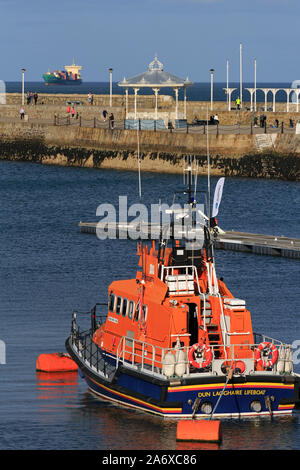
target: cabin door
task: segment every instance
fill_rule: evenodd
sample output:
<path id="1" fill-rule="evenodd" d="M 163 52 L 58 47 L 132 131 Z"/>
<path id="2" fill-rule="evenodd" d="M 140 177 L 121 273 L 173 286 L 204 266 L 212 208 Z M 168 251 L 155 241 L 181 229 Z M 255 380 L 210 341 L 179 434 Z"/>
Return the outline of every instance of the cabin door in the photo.
<path id="1" fill-rule="evenodd" d="M 189 338 L 190 340 L 190 345 L 192 345 L 198 342 L 198 308 L 197 304 L 193 303 L 187 303 L 189 309 L 188 314 L 188 332 L 190 336 Z"/>

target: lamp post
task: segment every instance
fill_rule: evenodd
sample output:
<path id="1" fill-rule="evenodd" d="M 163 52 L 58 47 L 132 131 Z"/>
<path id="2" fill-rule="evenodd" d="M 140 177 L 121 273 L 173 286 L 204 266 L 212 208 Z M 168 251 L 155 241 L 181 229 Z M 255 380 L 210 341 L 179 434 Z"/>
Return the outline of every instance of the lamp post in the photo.
<path id="1" fill-rule="evenodd" d="M 24 74 L 26 70 L 25 68 L 22 68 L 22 106 L 24 106 Z"/>
<path id="2" fill-rule="evenodd" d="M 109 68 L 110 78 L 110 107 L 112 107 L 112 75 L 113 69 L 111 68 Z"/>
<path id="3" fill-rule="evenodd" d="M 211 77 L 211 112 L 213 109 L 213 77 L 214 69 L 210 69 Z"/>
<path id="4" fill-rule="evenodd" d="M 256 62 L 256 58 L 254 61 L 254 90 L 255 88 L 254 95 L 254 109 L 255 113 L 257 111 L 256 96 L 256 89 L 257 85 L 256 74 L 256 66 L 257 68 Z"/>
<path id="5" fill-rule="evenodd" d="M 242 109 L 243 103 L 243 87 L 242 83 L 243 79 L 242 74 L 242 43 L 240 43 L 240 98 L 239 96 L 240 100 L 241 109 Z"/>
<path id="6" fill-rule="evenodd" d="M 229 60 L 227 60 L 226 63 L 226 93 L 227 103 L 227 107 L 230 107 L 228 106 L 229 98 Z"/>

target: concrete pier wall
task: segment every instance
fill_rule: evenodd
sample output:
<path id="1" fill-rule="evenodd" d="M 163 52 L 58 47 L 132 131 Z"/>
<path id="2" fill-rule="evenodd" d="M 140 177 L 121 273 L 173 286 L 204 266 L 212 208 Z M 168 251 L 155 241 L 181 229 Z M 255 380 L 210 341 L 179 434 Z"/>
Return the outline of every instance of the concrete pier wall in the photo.
<path id="1" fill-rule="evenodd" d="M 107 168 L 137 170 L 137 140 L 136 131 L 111 130 L 66 126 L 58 126 L 33 124 L 24 122 L 14 123 L 0 123 L 0 158 L 10 160 L 34 161 L 43 164 L 55 164 L 69 166 L 79 166 L 93 168 Z M 211 175 L 230 176 L 271 178 L 300 181 L 300 135 L 277 135 L 273 146 L 263 152 L 258 151 L 255 136 L 251 135 L 232 135 L 209 135 L 209 146 L 211 158 Z M 207 174 L 206 157 L 207 139 L 206 135 L 140 131 L 140 147 L 143 171 L 152 171 L 182 173 L 184 155 L 192 155 L 199 160 L 199 174 Z"/>

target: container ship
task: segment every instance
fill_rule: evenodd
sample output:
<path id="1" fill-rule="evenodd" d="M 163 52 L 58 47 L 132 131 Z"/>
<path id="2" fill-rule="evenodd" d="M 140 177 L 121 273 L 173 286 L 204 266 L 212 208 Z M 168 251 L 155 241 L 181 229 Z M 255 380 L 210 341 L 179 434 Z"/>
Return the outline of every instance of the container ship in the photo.
<path id="1" fill-rule="evenodd" d="M 82 67 L 74 64 L 74 60 L 71 66 L 66 65 L 64 70 L 56 70 L 52 72 L 49 71 L 45 74 L 42 75 L 46 85 L 54 84 L 57 85 L 81 85 L 82 81 L 80 74 L 80 70 L 82 70 Z"/>

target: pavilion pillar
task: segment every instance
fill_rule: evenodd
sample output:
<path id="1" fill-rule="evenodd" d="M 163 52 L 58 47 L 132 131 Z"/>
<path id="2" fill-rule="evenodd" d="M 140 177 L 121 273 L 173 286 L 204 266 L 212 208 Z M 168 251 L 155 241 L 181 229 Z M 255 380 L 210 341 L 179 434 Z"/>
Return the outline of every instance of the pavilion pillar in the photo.
<path id="1" fill-rule="evenodd" d="M 153 90 L 155 94 L 155 120 L 159 119 L 158 118 L 158 96 L 159 88 L 153 88 Z"/>
<path id="2" fill-rule="evenodd" d="M 252 113 L 253 109 L 253 96 L 255 89 L 248 89 L 248 90 L 250 93 L 250 110 Z"/>
<path id="3" fill-rule="evenodd" d="M 231 111 L 231 97 L 233 90 L 230 90 L 229 88 L 228 93 L 228 111 Z"/>
<path id="4" fill-rule="evenodd" d="M 299 98 L 300 90 L 298 89 L 299 90 L 295 90 L 296 98 L 297 102 L 296 100 L 296 111 L 298 114 L 299 110 Z"/>
<path id="5" fill-rule="evenodd" d="M 263 90 L 265 94 L 265 106 L 264 111 L 267 112 L 267 97 L 269 90 L 267 89 L 263 89 Z"/>
<path id="6" fill-rule="evenodd" d="M 126 88 L 125 91 L 125 116 L 127 120 L 128 118 L 128 88 Z"/>
<path id="7" fill-rule="evenodd" d="M 174 89 L 175 93 L 175 119 L 178 119 L 178 88 L 176 88 Z"/>
<path id="8" fill-rule="evenodd" d="M 289 112 L 289 99 L 291 90 L 289 89 L 285 89 L 287 97 L 287 101 L 286 112 Z"/>
<path id="9" fill-rule="evenodd" d="M 134 113 L 135 117 L 135 121 L 137 118 L 137 94 L 139 90 L 139 88 L 134 88 L 134 92 L 135 96 L 134 105 L 135 115 Z"/>
<path id="10" fill-rule="evenodd" d="M 185 121 L 187 118 L 186 115 L 187 117 L 186 108 L 186 88 L 184 85 L 184 117 Z"/>
<path id="11" fill-rule="evenodd" d="M 228 111 L 231 111 L 231 98 L 232 92 L 236 90 L 236 88 L 224 88 L 225 92 L 226 93 L 228 98 L 227 97 L 227 101 Z"/>
<path id="12" fill-rule="evenodd" d="M 278 90 L 279 89 L 274 89 L 272 90 L 273 96 L 273 112 L 275 112 L 276 108 L 276 94 Z"/>

